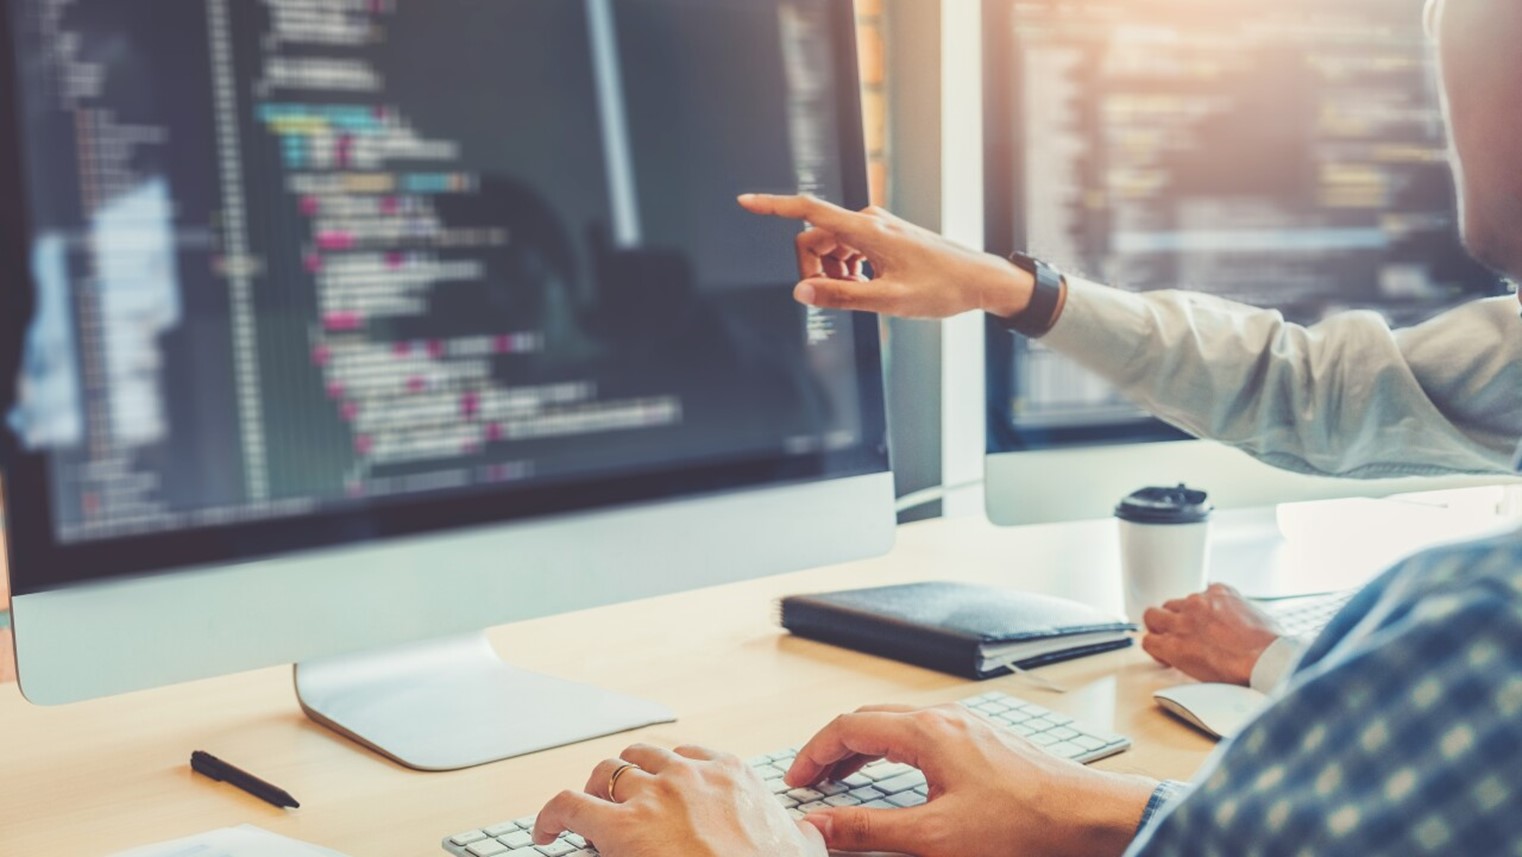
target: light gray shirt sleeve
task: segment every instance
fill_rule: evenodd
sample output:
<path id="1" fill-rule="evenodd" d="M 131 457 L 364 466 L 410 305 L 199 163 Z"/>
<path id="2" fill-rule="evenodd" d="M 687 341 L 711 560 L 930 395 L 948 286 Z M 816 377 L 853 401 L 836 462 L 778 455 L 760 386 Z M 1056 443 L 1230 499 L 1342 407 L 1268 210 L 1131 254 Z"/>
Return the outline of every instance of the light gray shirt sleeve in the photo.
<path id="1" fill-rule="evenodd" d="M 1164 291 L 1135 294 L 1070 277 L 1067 304 L 1055 328 L 1041 341 L 1115 385 L 1124 395 L 1167 422 L 1194 435 L 1227 443 L 1277 467 L 1308 474 L 1368 478 L 1413 475 L 1514 473 L 1522 427 L 1522 325 L 1514 297 L 1474 300 L 1417 327 L 1393 331 L 1376 312 L 1344 312 L 1310 328 L 1289 323 L 1277 311 L 1254 308 L 1199 293 Z"/>
<path id="2" fill-rule="evenodd" d="M 1284 681 L 1290 674 L 1307 648 L 1309 642 L 1300 638 L 1285 636 L 1279 638 L 1261 654 L 1251 673 L 1250 680 L 1250 687 L 1266 695 L 1271 695 Z"/>

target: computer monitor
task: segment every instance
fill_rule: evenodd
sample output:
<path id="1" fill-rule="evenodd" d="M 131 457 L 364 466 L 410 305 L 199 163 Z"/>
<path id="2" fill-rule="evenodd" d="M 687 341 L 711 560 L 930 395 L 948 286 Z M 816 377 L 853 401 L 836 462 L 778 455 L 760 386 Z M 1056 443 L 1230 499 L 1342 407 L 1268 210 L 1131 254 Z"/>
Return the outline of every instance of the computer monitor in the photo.
<path id="1" fill-rule="evenodd" d="M 734 201 L 742 191 L 810 192 L 857 208 L 867 197 L 851 0 L 374 0 L 5 0 L 0 3 L 0 318 L 7 346 L 26 335 L 21 402 L 4 437 L 14 624 L 22 691 L 49 705 L 281 663 L 297 663 L 297 691 L 310 714 L 416 768 L 456 768 L 670 717 L 661 707 L 510 671 L 477 633 L 488 626 L 883 553 L 893 542 L 894 514 L 875 320 L 805 309 L 793 302 L 795 228 L 749 217 Z M 30 328 L 18 307 L 29 291 L 37 296 Z"/>
<path id="2" fill-rule="evenodd" d="M 1089 279 L 1137 290 L 1189 288 L 1280 310 L 1291 320 L 1308 324 L 1340 309 L 1374 309 L 1398 325 L 1417 322 L 1467 299 L 1502 292 L 1500 279 L 1471 261 L 1460 244 L 1437 90 L 1422 26 L 1422 0 L 986 0 L 984 11 L 987 246 L 1000 254 L 1023 249 Z M 1225 445 L 1194 441 L 1143 412 L 1102 381 L 1049 349 L 990 326 L 987 332 L 987 508 L 993 521 L 1008 524 L 1106 516 L 1120 497 L 1143 485 L 1187 481 L 1209 490 L 1223 506 L 1405 490 L 1410 481 L 1356 482 L 1278 472 Z"/>

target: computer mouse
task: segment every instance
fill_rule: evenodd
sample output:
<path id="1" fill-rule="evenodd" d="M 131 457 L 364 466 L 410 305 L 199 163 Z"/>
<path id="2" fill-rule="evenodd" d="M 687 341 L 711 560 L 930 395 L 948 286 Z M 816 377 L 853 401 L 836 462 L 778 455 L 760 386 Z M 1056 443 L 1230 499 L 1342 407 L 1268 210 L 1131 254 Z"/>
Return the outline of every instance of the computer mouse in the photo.
<path id="1" fill-rule="evenodd" d="M 1153 695 L 1156 702 L 1166 711 L 1215 738 L 1228 737 L 1235 734 L 1267 704 L 1268 696 L 1253 689 L 1236 685 L 1215 683 L 1193 683 L 1157 691 Z"/>

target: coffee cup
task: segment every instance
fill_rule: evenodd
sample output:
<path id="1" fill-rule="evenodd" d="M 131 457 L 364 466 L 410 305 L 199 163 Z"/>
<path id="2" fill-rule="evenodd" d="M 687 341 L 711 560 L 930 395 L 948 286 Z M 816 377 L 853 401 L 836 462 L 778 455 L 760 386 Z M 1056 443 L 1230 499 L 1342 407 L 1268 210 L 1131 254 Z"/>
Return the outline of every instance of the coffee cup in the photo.
<path id="1" fill-rule="evenodd" d="M 1140 624 L 1147 608 L 1205 589 L 1208 560 L 1210 519 L 1214 510 L 1207 493 L 1180 485 L 1173 488 L 1144 488 L 1123 499 L 1116 507 L 1115 514 L 1118 521 L 1126 613 L 1129 621 Z"/>

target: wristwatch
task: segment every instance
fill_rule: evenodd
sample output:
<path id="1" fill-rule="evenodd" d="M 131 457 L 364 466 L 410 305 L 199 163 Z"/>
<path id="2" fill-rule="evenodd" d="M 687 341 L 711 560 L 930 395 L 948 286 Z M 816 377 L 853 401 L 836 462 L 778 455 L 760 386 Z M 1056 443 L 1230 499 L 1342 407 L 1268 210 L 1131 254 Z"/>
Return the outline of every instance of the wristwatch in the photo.
<path id="1" fill-rule="evenodd" d="M 1030 301 L 1026 309 L 1010 317 L 993 316 L 994 320 L 1004 328 L 1030 338 L 1040 338 L 1049 332 L 1056 324 L 1066 286 L 1065 276 L 1054 267 L 1043 261 L 1022 253 L 1015 253 L 1008 257 L 1011 263 L 1032 276 L 1035 282 Z"/>

